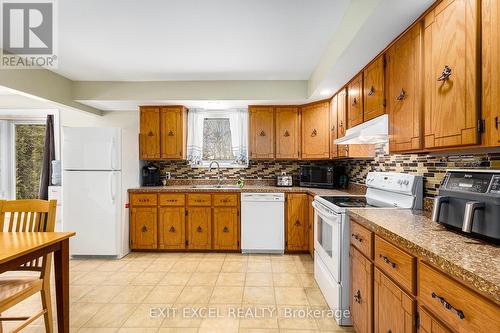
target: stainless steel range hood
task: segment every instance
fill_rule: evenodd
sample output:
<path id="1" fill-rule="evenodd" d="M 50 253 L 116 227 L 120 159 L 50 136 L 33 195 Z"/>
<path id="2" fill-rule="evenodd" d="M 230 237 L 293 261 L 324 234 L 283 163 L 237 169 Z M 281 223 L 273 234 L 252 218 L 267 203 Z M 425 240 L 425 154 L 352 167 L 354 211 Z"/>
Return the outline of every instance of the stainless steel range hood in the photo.
<path id="1" fill-rule="evenodd" d="M 335 144 L 370 144 L 387 143 L 389 138 L 388 133 L 388 114 L 383 115 L 363 123 L 347 130 L 345 136 L 339 139 L 335 140 Z"/>

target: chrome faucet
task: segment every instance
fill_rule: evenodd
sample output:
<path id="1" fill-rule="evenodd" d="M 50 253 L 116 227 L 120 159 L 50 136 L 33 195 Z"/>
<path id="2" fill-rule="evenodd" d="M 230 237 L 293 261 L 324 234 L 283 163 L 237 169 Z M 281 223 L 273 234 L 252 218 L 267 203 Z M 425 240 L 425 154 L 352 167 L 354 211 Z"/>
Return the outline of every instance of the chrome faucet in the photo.
<path id="1" fill-rule="evenodd" d="M 215 163 L 217 167 L 217 175 L 218 185 L 221 185 L 222 177 L 220 169 L 220 165 L 218 161 L 214 160 L 210 162 L 209 167 L 208 173 L 209 171 L 210 173 L 212 169 L 212 165 Z"/>

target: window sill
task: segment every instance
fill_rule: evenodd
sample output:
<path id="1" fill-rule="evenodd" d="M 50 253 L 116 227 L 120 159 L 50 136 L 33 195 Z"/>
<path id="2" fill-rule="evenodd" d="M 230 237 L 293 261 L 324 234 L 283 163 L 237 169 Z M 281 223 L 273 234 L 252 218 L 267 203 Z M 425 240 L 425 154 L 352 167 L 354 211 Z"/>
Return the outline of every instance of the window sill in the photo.
<path id="1" fill-rule="evenodd" d="M 248 168 L 248 164 L 237 164 L 229 162 L 219 162 L 220 168 L 223 169 L 241 169 Z M 212 161 L 208 162 L 203 161 L 201 164 L 192 165 L 190 166 L 194 169 L 208 169 L 211 162 Z M 214 163 L 213 167 L 216 168 L 216 166 Z"/>

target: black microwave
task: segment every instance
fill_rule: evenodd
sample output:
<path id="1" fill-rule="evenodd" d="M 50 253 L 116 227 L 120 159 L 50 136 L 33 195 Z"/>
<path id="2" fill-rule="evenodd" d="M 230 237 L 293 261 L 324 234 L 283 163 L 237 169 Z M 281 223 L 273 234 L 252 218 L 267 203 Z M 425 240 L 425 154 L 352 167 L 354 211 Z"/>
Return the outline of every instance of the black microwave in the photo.
<path id="1" fill-rule="evenodd" d="M 300 166 L 300 186 L 304 187 L 327 188 L 336 188 L 338 185 L 339 179 L 343 172 L 337 168 L 330 166 Z"/>

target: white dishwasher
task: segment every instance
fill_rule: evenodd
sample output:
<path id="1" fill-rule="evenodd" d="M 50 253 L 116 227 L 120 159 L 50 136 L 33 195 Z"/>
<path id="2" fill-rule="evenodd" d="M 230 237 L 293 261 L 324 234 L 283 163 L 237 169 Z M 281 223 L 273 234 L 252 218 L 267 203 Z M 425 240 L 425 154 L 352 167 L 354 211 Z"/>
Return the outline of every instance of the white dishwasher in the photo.
<path id="1" fill-rule="evenodd" d="M 264 253 L 283 254 L 285 246 L 284 235 L 284 230 L 285 216 L 284 207 L 285 197 L 284 193 L 241 193 L 241 248 L 243 253 Z"/>

